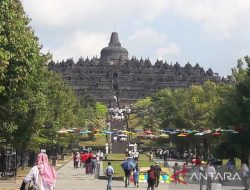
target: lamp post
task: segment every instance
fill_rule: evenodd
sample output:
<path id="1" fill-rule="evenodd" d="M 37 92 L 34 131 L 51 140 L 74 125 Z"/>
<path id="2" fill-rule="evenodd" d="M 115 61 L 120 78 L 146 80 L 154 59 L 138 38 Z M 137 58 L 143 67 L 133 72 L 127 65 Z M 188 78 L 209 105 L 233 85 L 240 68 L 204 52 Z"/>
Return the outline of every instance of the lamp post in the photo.
<path id="1" fill-rule="evenodd" d="M 109 152 L 112 153 L 112 135 L 110 132 L 108 140 L 109 149 Z M 108 122 L 107 124 L 108 128 L 108 131 L 111 132 L 111 122 Z"/>
<path id="2" fill-rule="evenodd" d="M 129 130 L 128 140 L 130 144 L 131 138 L 130 139 L 131 132 L 131 128 L 130 128 L 128 123 L 129 119 L 129 115 L 131 112 L 131 108 L 127 107 L 125 107 L 125 119 L 127 130 L 128 132 Z"/>

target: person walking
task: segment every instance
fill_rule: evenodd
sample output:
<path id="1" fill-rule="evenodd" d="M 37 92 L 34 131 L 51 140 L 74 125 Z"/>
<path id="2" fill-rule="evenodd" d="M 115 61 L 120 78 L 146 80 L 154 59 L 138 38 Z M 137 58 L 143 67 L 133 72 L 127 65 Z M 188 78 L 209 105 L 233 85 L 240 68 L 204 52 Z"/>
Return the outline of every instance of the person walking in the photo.
<path id="1" fill-rule="evenodd" d="M 168 158 L 166 156 L 163 163 L 164 165 L 164 167 L 169 168 Z"/>
<path id="2" fill-rule="evenodd" d="M 176 185 L 178 181 L 180 184 L 179 175 L 180 174 L 178 174 L 180 170 L 180 166 L 179 168 L 177 161 L 173 167 L 173 175 L 175 183 Z"/>
<path id="3" fill-rule="evenodd" d="M 77 152 L 74 152 L 73 155 L 73 161 L 74 169 L 78 168 L 77 167 L 76 162 L 77 156 Z"/>
<path id="4" fill-rule="evenodd" d="M 241 172 L 242 176 L 242 180 L 243 186 L 246 188 L 243 190 L 248 190 L 249 188 L 248 180 L 249 176 L 249 169 L 247 165 L 248 164 L 242 163 Z"/>
<path id="5" fill-rule="evenodd" d="M 97 162 L 96 157 L 94 157 L 91 159 L 92 169 L 92 174 L 95 174 L 97 165 Z"/>
<path id="6" fill-rule="evenodd" d="M 208 163 L 207 170 L 207 189 L 205 190 L 212 190 L 212 183 L 214 178 L 216 174 L 216 172 L 215 167 L 211 164 L 213 163 Z"/>
<path id="7" fill-rule="evenodd" d="M 132 171 L 130 170 L 125 170 L 124 168 L 125 180 L 125 187 L 128 187 L 130 183 L 129 182 L 129 181 L 131 174 Z"/>
<path id="8" fill-rule="evenodd" d="M 74 164 L 74 169 L 77 169 L 79 165 L 80 159 L 80 153 L 78 152 L 75 153 Z"/>
<path id="9" fill-rule="evenodd" d="M 32 168 L 28 174 L 24 179 L 21 187 L 20 190 L 25 190 L 25 188 L 26 184 L 32 181 L 36 189 L 45 190 L 53 190 L 55 189 L 56 177 L 56 172 L 52 166 L 49 163 L 47 154 L 43 153 L 39 153 L 37 156 L 36 163 L 37 164 L 33 167 Z"/>
<path id="10" fill-rule="evenodd" d="M 106 169 L 106 173 L 105 171 L 107 178 L 107 183 L 108 181 L 107 185 L 107 189 L 105 190 L 111 190 L 112 189 L 111 186 L 112 181 L 112 177 L 114 173 L 114 170 L 112 166 L 111 167 L 111 162 L 108 162 L 108 167 Z"/>
<path id="11" fill-rule="evenodd" d="M 136 164 L 135 168 L 133 170 L 133 176 L 134 186 L 138 188 L 139 186 L 139 171 L 138 164 Z"/>
<path id="12" fill-rule="evenodd" d="M 162 170 L 160 166 L 159 167 L 158 163 L 157 161 L 154 167 L 154 169 L 156 173 L 156 182 L 155 187 L 157 188 L 159 185 L 160 174 Z"/>
<path id="13" fill-rule="evenodd" d="M 183 173 L 182 171 L 182 177 L 185 182 L 185 179 L 187 171 L 187 167 L 186 163 L 183 163 L 182 169 Z"/>
<path id="14" fill-rule="evenodd" d="M 203 188 L 205 178 L 206 172 L 206 162 L 202 161 L 200 166 L 199 169 L 199 177 L 198 175 L 200 182 L 200 190 L 204 189 Z"/>
<path id="15" fill-rule="evenodd" d="M 147 173 L 148 175 L 148 181 L 147 179 L 148 185 L 147 190 L 154 190 L 154 188 L 156 181 L 156 173 L 153 165 L 150 166 L 150 171 L 149 169 Z"/>

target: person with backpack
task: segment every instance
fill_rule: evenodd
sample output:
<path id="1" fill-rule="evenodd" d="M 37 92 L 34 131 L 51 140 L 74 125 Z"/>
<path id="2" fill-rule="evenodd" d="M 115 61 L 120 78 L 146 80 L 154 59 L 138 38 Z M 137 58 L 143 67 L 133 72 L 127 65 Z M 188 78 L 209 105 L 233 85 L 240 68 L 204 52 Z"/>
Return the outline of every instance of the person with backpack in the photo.
<path id="1" fill-rule="evenodd" d="M 111 189 L 112 175 L 114 174 L 114 170 L 112 166 L 111 167 L 111 162 L 108 162 L 108 167 L 106 169 L 106 173 L 105 171 L 107 178 L 107 183 L 108 181 L 107 185 L 107 189 L 105 190 L 111 190 L 112 188 Z"/>
<path id="2" fill-rule="evenodd" d="M 156 175 L 157 175 L 153 165 L 151 165 L 150 168 L 147 173 L 148 175 L 148 181 L 147 179 L 148 185 L 147 190 L 154 190 L 154 188 L 156 181 Z"/>
<path id="3" fill-rule="evenodd" d="M 162 170 L 160 166 L 159 166 L 157 162 L 156 163 L 154 167 L 156 174 L 156 182 L 155 187 L 157 188 L 159 184 L 160 174 Z"/>

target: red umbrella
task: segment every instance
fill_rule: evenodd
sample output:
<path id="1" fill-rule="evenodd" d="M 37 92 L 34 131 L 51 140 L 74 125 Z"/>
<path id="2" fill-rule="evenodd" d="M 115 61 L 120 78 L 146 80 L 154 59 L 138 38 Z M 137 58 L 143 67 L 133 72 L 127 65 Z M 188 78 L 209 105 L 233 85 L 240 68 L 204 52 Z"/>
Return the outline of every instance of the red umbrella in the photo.
<path id="1" fill-rule="evenodd" d="M 147 130 L 143 132 L 147 135 L 153 134 L 153 132 L 149 130 Z"/>
<path id="2" fill-rule="evenodd" d="M 220 136 L 222 134 L 220 133 L 216 131 L 217 132 L 212 133 L 213 136 Z"/>

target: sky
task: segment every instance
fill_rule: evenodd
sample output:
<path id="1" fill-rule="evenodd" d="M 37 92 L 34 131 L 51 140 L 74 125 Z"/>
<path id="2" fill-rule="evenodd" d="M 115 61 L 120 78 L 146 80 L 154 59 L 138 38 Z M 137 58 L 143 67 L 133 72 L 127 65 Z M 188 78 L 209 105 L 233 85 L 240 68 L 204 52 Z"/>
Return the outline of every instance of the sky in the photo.
<path id="1" fill-rule="evenodd" d="M 250 0 L 70 0 L 22 0 L 26 13 L 31 19 L 31 25 L 40 41 L 43 47 L 43 52 L 50 52 L 53 56 L 53 60 L 60 61 L 72 58 L 76 61 L 81 57 L 91 57 L 96 56 L 100 57 L 100 50 L 108 45 L 111 33 L 114 31 L 118 32 L 120 41 L 124 47 L 128 50 L 130 59 L 133 56 L 144 59 L 149 58 L 153 64 L 158 58 L 173 64 L 177 62 L 183 66 L 188 62 L 194 66 L 197 62 L 206 70 L 210 68 L 221 76 L 226 76 L 231 74 L 231 69 L 236 67 L 238 59 L 250 54 L 250 21 L 249 16 L 250 4 Z"/>

